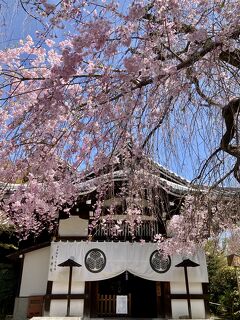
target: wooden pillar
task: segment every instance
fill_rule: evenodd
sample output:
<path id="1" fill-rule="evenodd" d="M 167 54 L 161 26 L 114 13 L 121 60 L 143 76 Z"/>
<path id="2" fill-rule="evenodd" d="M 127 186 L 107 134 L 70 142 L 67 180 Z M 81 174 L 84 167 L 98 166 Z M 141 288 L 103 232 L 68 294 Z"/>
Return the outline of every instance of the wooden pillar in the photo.
<path id="1" fill-rule="evenodd" d="M 90 319 L 90 304 L 91 300 L 90 302 L 91 292 L 91 282 L 86 281 L 85 284 L 85 290 L 84 294 L 85 292 L 84 302 L 83 315 L 84 319 Z"/>
<path id="2" fill-rule="evenodd" d="M 68 288 L 67 303 L 67 313 L 66 315 L 67 317 L 70 316 L 70 306 L 71 294 L 72 278 L 72 271 L 73 267 L 71 266 L 70 265 L 69 278 Z"/>
<path id="3" fill-rule="evenodd" d="M 187 299 L 188 310 L 189 318 L 192 319 L 191 301 L 190 300 L 189 284 L 187 270 L 187 266 L 184 266 L 185 283 L 186 287 Z"/>
<path id="4" fill-rule="evenodd" d="M 162 309 L 161 311 L 162 307 L 162 297 L 161 282 L 157 281 L 159 282 L 156 282 L 156 297 L 157 313 L 157 317 L 160 318 L 162 317 Z"/>
<path id="5" fill-rule="evenodd" d="M 156 291 L 157 311 L 157 317 L 160 318 L 164 318 L 168 319 L 172 317 L 171 297 L 170 292 L 170 282 L 156 282 Z"/>
<path id="6" fill-rule="evenodd" d="M 89 319 L 92 317 L 97 317 L 97 300 L 98 286 L 98 282 L 96 281 L 91 282 L 89 281 L 90 282 L 85 282 L 85 291 L 84 304 L 84 308 L 83 313 L 84 319 Z"/>
<path id="7" fill-rule="evenodd" d="M 209 292 L 208 287 L 209 287 L 208 283 L 202 283 L 202 289 L 204 300 L 205 313 L 205 317 L 207 320 L 210 316 L 209 300 Z"/>
<path id="8" fill-rule="evenodd" d="M 164 298 L 165 314 L 165 318 L 172 318 L 172 312 L 171 301 L 170 286 L 170 282 L 166 282 L 162 283 L 164 284 L 164 294 L 163 292 Z"/>
<path id="9" fill-rule="evenodd" d="M 47 284 L 46 294 L 44 304 L 44 310 L 47 312 L 51 311 L 50 310 L 50 306 L 51 300 L 49 295 L 53 294 L 52 293 L 53 281 L 48 281 Z"/>

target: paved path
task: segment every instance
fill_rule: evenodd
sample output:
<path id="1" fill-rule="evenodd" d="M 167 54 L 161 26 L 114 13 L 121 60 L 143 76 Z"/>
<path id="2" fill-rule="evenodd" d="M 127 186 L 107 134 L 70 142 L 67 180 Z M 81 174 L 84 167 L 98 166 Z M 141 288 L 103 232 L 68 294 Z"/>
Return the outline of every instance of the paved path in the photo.
<path id="1" fill-rule="evenodd" d="M 29 320 L 71 320 L 84 320 L 84 318 L 80 317 L 34 317 Z M 116 318 L 90 318 L 90 320 L 126 320 L 162 320 L 159 318 L 132 318 L 118 317 L 120 318 L 114 317 Z M 196 320 L 207 320 L 205 319 L 193 319 Z M 170 320 L 179 320 L 179 318 L 177 319 L 168 319 Z M 190 320 L 188 319 L 180 319 L 183 320 Z M 168 320 L 167 319 L 163 319 L 166 320 Z"/>

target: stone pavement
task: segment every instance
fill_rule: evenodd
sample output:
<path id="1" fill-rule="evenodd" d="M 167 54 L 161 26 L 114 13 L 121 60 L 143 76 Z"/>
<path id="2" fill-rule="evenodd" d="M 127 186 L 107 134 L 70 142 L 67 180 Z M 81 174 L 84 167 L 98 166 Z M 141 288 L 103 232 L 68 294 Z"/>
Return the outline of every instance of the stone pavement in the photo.
<path id="1" fill-rule="evenodd" d="M 34 317 L 29 320 L 71 320 L 82 320 L 85 319 L 81 317 L 77 317 L 71 316 L 73 317 L 69 316 L 71 317 Z M 123 317 L 119 318 L 114 317 L 116 318 L 90 318 L 90 320 L 118 320 L 116 319 L 123 320 L 162 320 L 158 318 L 127 318 Z M 207 320 L 205 319 L 193 319 L 196 320 Z M 188 319 L 182 319 L 181 317 L 181 320 L 190 320 Z M 170 319 L 173 320 L 179 320 L 179 318 L 177 319 Z M 166 320 L 165 318 L 164 320 Z"/>

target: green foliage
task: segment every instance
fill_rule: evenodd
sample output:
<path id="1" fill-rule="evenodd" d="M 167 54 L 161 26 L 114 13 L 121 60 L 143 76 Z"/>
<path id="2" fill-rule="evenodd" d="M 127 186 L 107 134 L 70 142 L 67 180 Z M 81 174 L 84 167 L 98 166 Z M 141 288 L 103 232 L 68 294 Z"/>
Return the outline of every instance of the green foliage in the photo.
<path id="1" fill-rule="evenodd" d="M 236 277 L 235 268 L 227 266 L 227 261 L 224 252 L 214 245 L 215 244 L 210 243 L 207 249 L 208 253 L 207 258 L 209 277 L 209 281 L 210 301 L 217 304 L 215 305 L 210 304 L 211 312 L 226 319 L 236 320 L 240 320 L 240 300 Z"/>
<path id="2" fill-rule="evenodd" d="M 12 249 L 17 250 L 18 248 L 13 244 L 4 243 L 0 243 L 0 248 L 2 248 L 6 250 L 8 250 Z"/>

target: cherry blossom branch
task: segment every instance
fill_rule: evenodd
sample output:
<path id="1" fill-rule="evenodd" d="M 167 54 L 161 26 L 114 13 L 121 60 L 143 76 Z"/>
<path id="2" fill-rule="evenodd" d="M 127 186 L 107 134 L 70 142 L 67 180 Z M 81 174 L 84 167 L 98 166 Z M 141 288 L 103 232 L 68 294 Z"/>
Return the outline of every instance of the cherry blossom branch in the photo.
<path id="1" fill-rule="evenodd" d="M 227 51 L 222 51 L 219 55 L 220 60 L 221 60 L 239 69 L 240 69 L 240 51 L 239 49 L 235 49 L 233 52 Z"/>
<path id="2" fill-rule="evenodd" d="M 191 68 L 188 68 L 186 72 L 186 73 L 188 77 L 195 86 L 197 92 L 201 98 L 207 102 L 209 106 L 216 106 L 222 108 L 222 105 L 218 103 L 204 94 L 200 87 L 199 81 L 196 76 L 192 75 L 194 74 Z"/>

